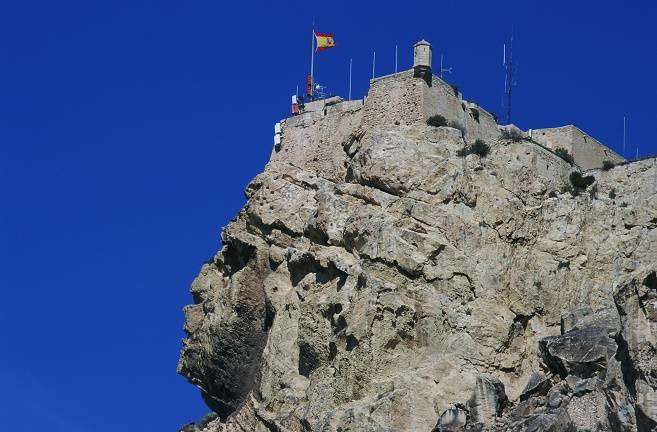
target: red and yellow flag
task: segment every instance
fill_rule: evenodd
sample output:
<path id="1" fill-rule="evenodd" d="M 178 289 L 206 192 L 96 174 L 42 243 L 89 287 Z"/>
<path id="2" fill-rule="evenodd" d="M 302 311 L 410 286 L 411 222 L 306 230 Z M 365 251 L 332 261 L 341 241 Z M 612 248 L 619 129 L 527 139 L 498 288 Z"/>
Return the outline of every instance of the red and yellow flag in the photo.
<path id="1" fill-rule="evenodd" d="M 316 50 L 319 52 L 336 46 L 333 34 L 315 32 L 314 34 L 316 39 Z"/>

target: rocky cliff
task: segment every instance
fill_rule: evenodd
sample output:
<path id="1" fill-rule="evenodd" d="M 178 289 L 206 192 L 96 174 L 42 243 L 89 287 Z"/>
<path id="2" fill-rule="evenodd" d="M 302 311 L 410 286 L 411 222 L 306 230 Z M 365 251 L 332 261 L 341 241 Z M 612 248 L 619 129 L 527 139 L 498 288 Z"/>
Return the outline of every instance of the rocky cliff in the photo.
<path id="1" fill-rule="evenodd" d="M 248 203 L 222 233 L 222 249 L 203 267 L 191 287 L 194 304 L 186 307 L 186 334 L 178 371 L 197 387 L 217 418 L 184 427 L 186 431 L 652 431 L 657 423 L 657 161 L 653 159 L 584 173 L 593 177 L 583 184 L 572 185 L 571 174 L 580 170 L 534 141 L 502 133 L 490 118 L 440 94 L 420 95 L 441 88 L 437 77 L 432 85 L 405 73 L 373 83 L 365 105 L 344 103 L 284 120 L 282 140 L 265 169 L 247 188 Z M 446 117 L 462 118 L 460 125 L 433 127 L 425 123 L 432 110 L 452 104 Z M 485 139 L 491 150 L 484 156 L 463 152 L 477 138 Z"/>

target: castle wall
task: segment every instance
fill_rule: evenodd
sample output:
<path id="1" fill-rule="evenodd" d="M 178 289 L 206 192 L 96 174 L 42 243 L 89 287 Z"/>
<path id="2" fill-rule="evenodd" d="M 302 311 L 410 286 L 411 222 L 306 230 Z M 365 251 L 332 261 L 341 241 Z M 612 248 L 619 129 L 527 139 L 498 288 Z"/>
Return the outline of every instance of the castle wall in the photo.
<path id="1" fill-rule="evenodd" d="M 413 76 L 413 69 L 373 79 L 365 101 L 343 101 L 338 97 L 307 103 L 302 115 L 285 120 L 287 126 L 302 126 L 302 128 L 288 133 L 298 135 L 292 141 L 303 148 L 295 148 L 291 156 L 295 158 L 304 158 L 306 154 L 311 154 L 320 161 L 327 155 L 318 154 L 319 146 L 311 152 L 305 147 L 319 145 L 328 141 L 335 142 L 338 148 L 358 126 L 365 129 L 422 123 L 434 115 L 441 115 L 449 122 L 463 126 L 465 142 L 472 143 L 479 138 L 490 143 L 500 137 L 500 129 L 493 115 L 473 103 L 463 100 L 454 88 L 438 77 L 433 76 L 431 87 L 422 79 Z M 585 170 L 601 167 L 604 161 L 623 162 L 623 158 L 575 126 L 570 125 L 565 127 L 540 129 L 532 131 L 532 137 L 535 141 L 552 150 L 563 147 L 572 155 L 576 164 Z M 338 166 L 328 176 L 337 179 L 342 175 Z M 282 145 L 284 154 L 291 150 L 285 143 L 285 132 Z M 358 116 L 346 115 L 358 111 Z M 334 134 L 331 128 L 336 128 Z"/>
<path id="2" fill-rule="evenodd" d="M 274 146 L 267 169 L 278 171 L 289 170 L 289 165 L 300 167 L 309 167 L 324 179 L 336 182 L 344 180 L 346 173 L 344 144 L 349 142 L 351 134 L 360 126 L 362 119 L 362 101 L 348 101 L 329 104 L 322 103 L 322 109 L 291 117 L 281 121 L 281 141 L 279 146 Z"/>
<path id="3" fill-rule="evenodd" d="M 453 87 L 434 75 L 431 87 L 425 86 L 422 103 L 424 115 L 425 119 L 437 114 L 441 115 L 449 121 L 453 121 L 458 123 L 465 127 L 466 131 L 465 137 L 467 142 L 473 142 L 477 139 L 481 139 L 485 141 L 492 141 L 497 139 L 500 133 L 496 121 L 492 115 L 475 104 L 465 101 L 458 97 Z M 475 109 L 478 114 L 475 114 Z"/>
<path id="4" fill-rule="evenodd" d="M 409 125 L 426 120 L 420 103 L 426 83 L 420 79 L 414 78 L 412 70 L 402 72 L 371 80 L 370 88 L 365 103 L 363 118 L 365 127 L 387 126 L 396 124 Z"/>
<path id="5" fill-rule="evenodd" d="M 556 128 L 537 129 L 532 131 L 532 138 L 539 143 L 553 150 L 559 148 L 563 148 L 571 154 L 576 164 L 584 170 L 602 167 L 604 161 L 609 161 L 617 163 L 626 160 L 602 144 L 594 138 L 572 125 L 568 125 Z"/>
<path id="6" fill-rule="evenodd" d="M 491 114 L 472 103 L 460 99 L 453 88 L 439 78 L 434 76 L 430 88 L 423 79 L 413 77 L 413 71 L 409 70 L 375 79 L 371 81 L 370 89 L 365 103 L 364 120 L 365 126 L 386 126 L 398 123 L 402 125 L 409 125 L 419 122 L 424 122 L 433 115 L 441 115 L 449 121 L 457 123 L 465 127 L 466 131 L 465 137 L 467 142 L 474 142 L 477 138 L 489 141 L 497 139 L 499 135 L 497 123 Z"/>
<path id="7" fill-rule="evenodd" d="M 362 101 L 360 100 L 344 101 L 340 96 L 333 96 L 333 97 L 307 102 L 303 107 L 301 111 L 302 114 L 327 110 L 327 111 L 342 111 L 356 108 L 362 105 Z"/>

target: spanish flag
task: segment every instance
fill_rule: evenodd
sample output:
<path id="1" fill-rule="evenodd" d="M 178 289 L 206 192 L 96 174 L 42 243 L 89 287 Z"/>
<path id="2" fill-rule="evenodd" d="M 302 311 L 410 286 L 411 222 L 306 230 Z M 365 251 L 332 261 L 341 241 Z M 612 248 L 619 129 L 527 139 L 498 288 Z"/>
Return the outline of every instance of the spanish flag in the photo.
<path id="1" fill-rule="evenodd" d="M 336 46 L 333 34 L 314 32 L 316 40 L 316 50 L 319 52 Z"/>

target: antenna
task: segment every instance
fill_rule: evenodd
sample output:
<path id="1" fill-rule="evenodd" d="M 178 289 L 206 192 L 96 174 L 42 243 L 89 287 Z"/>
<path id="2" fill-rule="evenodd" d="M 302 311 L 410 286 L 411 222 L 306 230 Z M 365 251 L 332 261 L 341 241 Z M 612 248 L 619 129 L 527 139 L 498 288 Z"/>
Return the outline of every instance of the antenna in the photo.
<path id="1" fill-rule="evenodd" d="M 512 32 L 510 41 L 508 59 L 507 56 L 507 49 L 506 44 L 504 44 L 503 63 L 506 75 L 505 78 L 505 96 L 503 102 L 503 106 L 506 110 L 506 123 L 511 124 L 512 93 L 513 87 L 516 87 L 515 74 L 517 69 L 513 59 L 513 45 L 514 37 Z"/>
<path id="2" fill-rule="evenodd" d="M 626 151 L 626 115 L 624 115 L 623 118 L 623 145 L 622 149 L 623 153 L 623 157 L 625 157 Z"/>
<path id="3" fill-rule="evenodd" d="M 444 56 L 445 55 L 441 54 L 440 61 L 440 78 L 442 79 L 444 75 L 444 72 L 450 73 L 452 72 L 452 68 L 444 68 L 443 64 Z"/>
<path id="4" fill-rule="evenodd" d="M 326 86 L 323 86 L 319 84 L 315 84 L 314 87 L 313 92 L 319 100 L 320 99 L 324 99 L 327 95 L 327 90 Z"/>
<path id="5" fill-rule="evenodd" d="M 398 69 L 398 47 L 399 46 L 395 45 L 395 73 L 397 73 Z"/>
<path id="6" fill-rule="evenodd" d="M 350 59 L 349 70 L 349 93 L 348 100 L 351 100 L 352 92 L 352 59 Z"/>
<path id="7" fill-rule="evenodd" d="M 373 51 L 373 55 L 372 70 L 372 79 L 374 79 L 375 75 L 375 67 L 376 53 L 377 52 Z"/>

